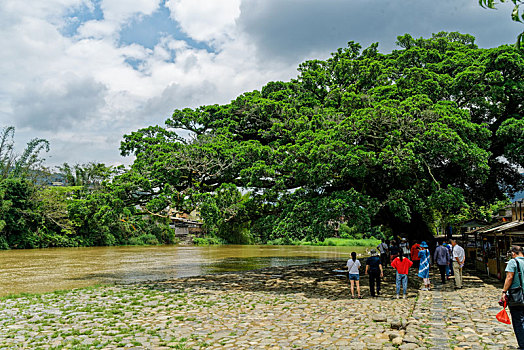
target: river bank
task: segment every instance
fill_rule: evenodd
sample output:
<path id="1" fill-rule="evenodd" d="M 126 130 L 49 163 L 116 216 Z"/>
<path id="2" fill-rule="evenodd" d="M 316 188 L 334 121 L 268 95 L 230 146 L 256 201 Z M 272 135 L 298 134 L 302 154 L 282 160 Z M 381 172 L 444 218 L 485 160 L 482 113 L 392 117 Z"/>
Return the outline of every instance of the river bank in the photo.
<path id="1" fill-rule="evenodd" d="M 495 315 L 500 309 L 496 302 L 499 284 L 483 281 L 476 276 L 466 275 L 464 290 L 454 291 L 451 283 L 441 287 L 437 282 L 433 291 L 418 291 L 419 279 L 411 275 L 408 299 L 394 299 L 394 272 L 388 267 L 381 298 L 370 298 L 367 277 L 361 276 L 364 299 L 351 299 L 346 279 L 336 276 L 331 270 L 343 267 L 344 260 L 313 263 L 308 265 L 264 268 L 260 270 L 189 277 L 159 282 L 110 286 L 0 299 L 0 348 L 91 349 L 107 348 L 136 349 L 377 349 L 446 349 L 513 349 L 516 344 L 511 327 L 495 321 Z"/>

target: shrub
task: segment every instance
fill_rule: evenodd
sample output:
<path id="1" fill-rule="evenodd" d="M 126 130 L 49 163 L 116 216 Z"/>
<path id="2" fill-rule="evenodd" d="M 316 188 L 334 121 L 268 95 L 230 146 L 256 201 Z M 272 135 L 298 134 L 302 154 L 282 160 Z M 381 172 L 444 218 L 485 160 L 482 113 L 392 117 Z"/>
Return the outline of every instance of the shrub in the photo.
<path id="1" fill-rule="evenodd" d="M 289 240 L 289 238 L 287 237 L 280 237 L 282 238 L 278 238 L 271 240 L 267 241 L 266 245 L 289 245 L 294 244 L 294 242 Z M 301 241 L 296 241 L 299 242 Z"/>
<path id="2" fill-rule="evenodd" d="M 226 243 L 223 239 L 213 236 L 208 236 L 206 237 L 193 237 L 193 243 L 196 245 L 202 246 L 213 245 L 217 245 L 226 244 Z"/>
<path id="3" fill-rule="evenodd" d="M 160 243 L 156 236 L 152 234 L 143 234 L 143 235 L 135 237 L 131 237 L 128 241 L 129 246 L 130 245 L 159 245 Z"/>
<path id="4" fill-rule="evenodd" d="M 4 237 L 0 237 L 0 250 L 6 250 L 10 249 L 10 248 L 5 238 Z"/>

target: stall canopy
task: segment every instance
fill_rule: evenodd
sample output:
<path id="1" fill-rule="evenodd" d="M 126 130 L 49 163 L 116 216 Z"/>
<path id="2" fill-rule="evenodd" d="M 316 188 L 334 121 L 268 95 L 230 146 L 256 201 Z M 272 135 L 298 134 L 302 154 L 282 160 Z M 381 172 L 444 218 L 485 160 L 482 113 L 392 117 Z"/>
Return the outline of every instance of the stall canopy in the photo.
<path id="1" fill-rule="evenodd" d="M 476 232 L 484 234 L 489 233 L 497 233 L 505 231 L 519 226 L 524 225 L 524 222 L 508 222 L 506 223 L 500 223 L 500 225 L 482 228 Z"/>
<path id="2" fill-rule="evenodd" d="M 467 232 L 468 234 L 477 233 L 484 233 L 494 228 L 497 228 L 506 224 L 508 223 L 506 222 L 499 222 L 489 225 Z"/>

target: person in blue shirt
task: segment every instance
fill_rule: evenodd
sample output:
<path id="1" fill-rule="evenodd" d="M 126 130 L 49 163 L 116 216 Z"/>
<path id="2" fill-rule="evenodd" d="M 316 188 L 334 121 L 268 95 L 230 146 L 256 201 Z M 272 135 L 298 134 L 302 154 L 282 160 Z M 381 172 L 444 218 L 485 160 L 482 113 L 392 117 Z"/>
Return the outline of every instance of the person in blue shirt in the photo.
<path id="1" fill-rule="evenodd" d="M 454 276 L 454 274 L 452 268 L 452 263 L 450 259 L 450 262 L 446 268 L 446 278 L 448 279 L 451 277 L 449 276 Z M 444 246 L 447 248 L 451 259 L 452 256 L 452 245 L 447 242 L 445 242 Z"/>
<path id="2" fill-rule="evenodd" d="M 518 246 L 512 246 L 510 250 L 512 258 L 508 263 L 506 269 L 506 277 L 502 292 L 502 297 L 505 298 L 509 289 L 516 288 L 520 285 L 524 285 L 521 279 L 524 276 L 519 276 L 519 267 L 522 274 L 524 274 L 524 256 L 522 247 Z M 524 349 L 524 306 L 509 306 L 514 332 L 520 349 Z"/>
<path id="3" fill-rule="evenodd" d="M 429 290 L 430 288 L 429 270 L 430 264 L 430 254 L 427 243 L 424 240 L 420 245 L 421 249 L 418 254 L 418 255 L 420 259 L 420 263 L 418 275 L 420 277 L 423 279 L 424 286 L 421 290 Z"/>
<path id="4" fill-rule="evenodd" d="M 446 246 L 445 247 L 446 242 L 444 241 L 443 243 L 436 248 L 434 255 L 434 259 L 439 269 L 442 284 L 446 284 L 446 268 L 448 267 L 451 260 L 450 254 Z"/>

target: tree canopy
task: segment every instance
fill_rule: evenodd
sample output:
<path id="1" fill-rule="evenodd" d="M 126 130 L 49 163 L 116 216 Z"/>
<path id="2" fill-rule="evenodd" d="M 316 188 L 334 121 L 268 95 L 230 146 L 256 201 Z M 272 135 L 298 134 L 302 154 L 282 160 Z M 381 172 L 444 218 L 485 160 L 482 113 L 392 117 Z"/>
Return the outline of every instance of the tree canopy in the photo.
<path id="1" fill-rule="evenodd" d="M 404 234 L 421 235 L 433 233 L 438 218 L 449 218 L 466 207 L 475 207 L 500 200 L 524 187 L 523 177 L 517 169 L 524 166 L 524 55 L 512 45 L 489 49 L 479 49 L 470 35 L 440 32 L 427 39 L 416 39 L 408 34 L 398 37 L 398 49 L 389 54 L 381 54 L 376 43 L 363 50 L 358 43 L 350 42 L 325 60 L 310 60 L 299 65 L 297 78 L 287 82 L 269 82 L 259 91 L 246 92 L 227 104 L 175 110 L 164 126 L 153 126 L 125 135 L 121 147 L 121 154 L 136 156 L 131 169 L 118 180 L 126 184 L 129 197 L 157 212 L 169 206 L 188 210 L 202 205 L 202 194 L 218 195 L 217 189 L 232 191 L 230 185 L 249 193 L 249 198 L 236 195 L 242 208 L 234 210 L 256 238 L 263 241 L 274 238 L 322 238 L 333 233 L 339 223 L 345 221 L 362 228 L 384 225 Z"/>
<path id="2" fill-rule="evenodd" d="M 120 184 L 113 186 L 110 179 L 123 169 L 115 169 L 99 163 L 78 164 L 71 166 L 66 163 L 58 167 L 59 173 L 50 172 L 42 166 L 41 152 L 50 150 L 48 140 L 35 138 L 28 143 L 21 155 L 14 152 L 14 127 L 3 128 L 0 137 L 0 249 L 106 245 L 174 243 L 174 233 L 166 219 L 146 217 L 127 199 L 125 187 Z M 65 182 L 67 186 L 50 186 L 51 182 Z"/>

